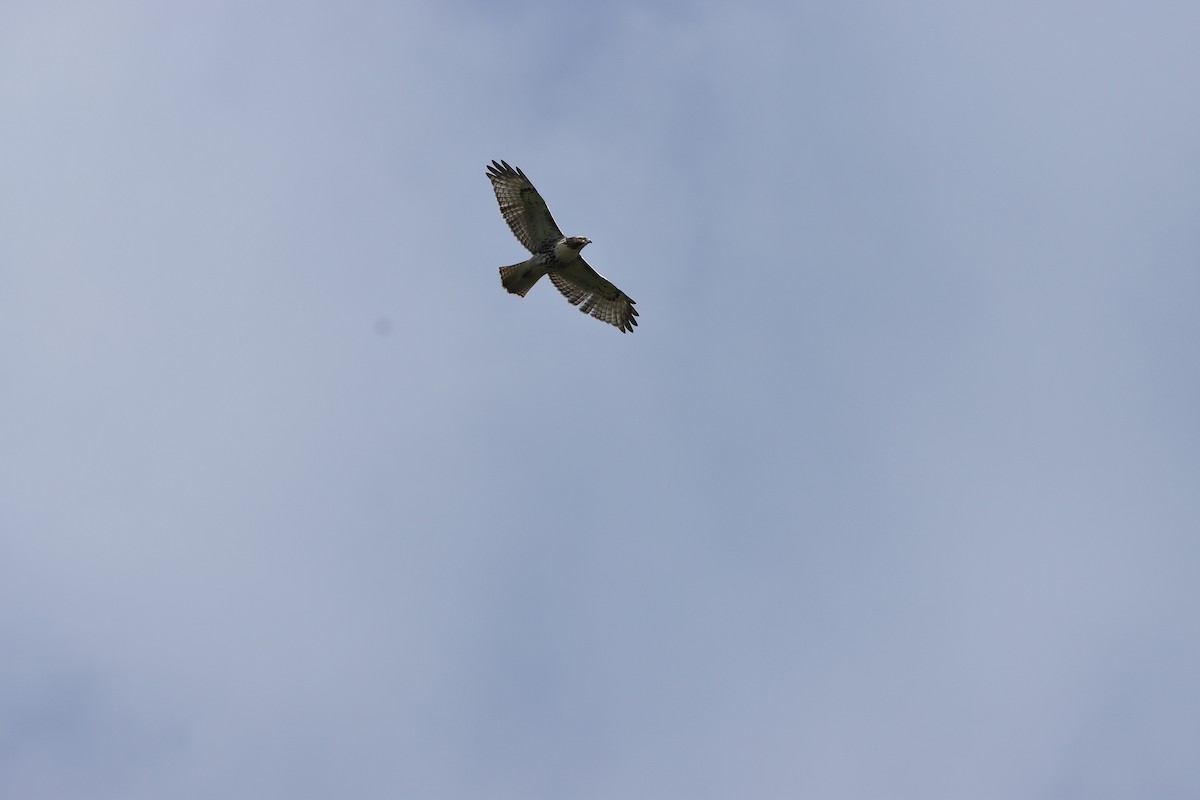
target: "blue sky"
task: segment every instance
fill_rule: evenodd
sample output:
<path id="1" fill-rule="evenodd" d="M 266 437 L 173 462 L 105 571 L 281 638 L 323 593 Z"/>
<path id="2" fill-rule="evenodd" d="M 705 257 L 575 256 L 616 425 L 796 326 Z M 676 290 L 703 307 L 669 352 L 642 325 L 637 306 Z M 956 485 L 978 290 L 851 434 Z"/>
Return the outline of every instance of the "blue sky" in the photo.
<path id="1" fill-rule="evenodd" d="M 549 3 L 16 3 L 0 6 L 0 629 L 0 795 L 27 798 L 1177 798 L 1200 795 L 1200 642 L 1199 341 L 1200 9 L 1181 3 L 616 3 L 585 8 Z M 545 281 L 522 300 L 502 292 L 495 268 L 522 259 L 483 174 L 493 157 L 523 168 L 568 234 L 590 236 L 589 261 L 638 301 L 641 326 L 625 336 L 571 308 Z"/>

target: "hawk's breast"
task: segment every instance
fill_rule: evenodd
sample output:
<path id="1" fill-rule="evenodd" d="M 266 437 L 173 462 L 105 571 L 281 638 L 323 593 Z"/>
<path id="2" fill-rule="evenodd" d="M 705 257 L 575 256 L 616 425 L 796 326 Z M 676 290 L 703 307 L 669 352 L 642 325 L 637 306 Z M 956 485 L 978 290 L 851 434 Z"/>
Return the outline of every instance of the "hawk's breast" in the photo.
<path id="1" fill-rule="evenodd" d="M 560 264 L 565 264 L 570 262 L 579 257 L 580 250 L 567 245 L 565 239 L 559 241 L 554 245 L 553 252 L 555 257 Z"/>

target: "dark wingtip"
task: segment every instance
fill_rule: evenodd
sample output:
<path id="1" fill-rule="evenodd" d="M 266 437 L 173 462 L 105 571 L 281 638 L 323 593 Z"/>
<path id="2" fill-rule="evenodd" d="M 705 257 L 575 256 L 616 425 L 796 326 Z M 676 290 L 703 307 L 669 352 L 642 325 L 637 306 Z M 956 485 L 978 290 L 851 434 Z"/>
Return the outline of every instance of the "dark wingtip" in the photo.
<path id="1" fill-rule="evenodd" d="M 491 178 L 498 177 L 518 177 L 527 181 L 529 180 L 522 170 L 513 167 L 504 160 L 496 161 L 494 159 L 488 169 L 487 177 Z"/>

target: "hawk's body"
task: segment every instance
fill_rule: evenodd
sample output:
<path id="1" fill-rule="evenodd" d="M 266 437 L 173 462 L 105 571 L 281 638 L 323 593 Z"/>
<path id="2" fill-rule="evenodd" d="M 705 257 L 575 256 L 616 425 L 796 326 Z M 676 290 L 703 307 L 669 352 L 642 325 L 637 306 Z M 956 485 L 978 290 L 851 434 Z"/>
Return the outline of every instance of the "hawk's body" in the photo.
<path id="1" fill-rule="evenodd" d="M 549 274 L 551 281 L 570 302 L 596 318 L 614 325 L 624 333 L 637 325 L 634 301 L 589 266 L 580 255 L 581 249 L 591 241 L 584 237 L 565 237 L 554 221 L 544 200 L 523 173 L 504 162 L 493 162 L 487 174 L 494 188 L 501 211 L 515 236 L 533 255 L 527 261 L 500 268 L 502 285 L 511 293 L 524 296 L 543 275 Z"/>

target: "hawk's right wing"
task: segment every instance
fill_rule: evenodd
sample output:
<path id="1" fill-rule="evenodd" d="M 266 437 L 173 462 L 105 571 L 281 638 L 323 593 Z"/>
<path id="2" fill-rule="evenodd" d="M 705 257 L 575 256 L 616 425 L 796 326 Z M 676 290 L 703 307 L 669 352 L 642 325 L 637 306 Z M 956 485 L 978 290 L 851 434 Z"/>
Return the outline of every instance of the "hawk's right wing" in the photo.
<path id="1" fill-rule="evenodd" d="M 516 237 L 531 253 L 548 238 L 561 239 L 563 235 L 551 215 L 544 200 L 521 170 L 513 168 L 503 161 L 498 163 L 494 161 L 488 167 L 487 176 L 492 183 L 502 214 Z"/>
<path id="2" fill-rule="evenodd" d="M 579 306 L 580 310 L 617 327 L 624 333 L 633 329 L 637 324 L 638 313 L 634 307 L 635 302 L 587 264 L 581 256 L 569 262 L 566 266 L 549 272 L 550 279 L 571 304 Z"/>

